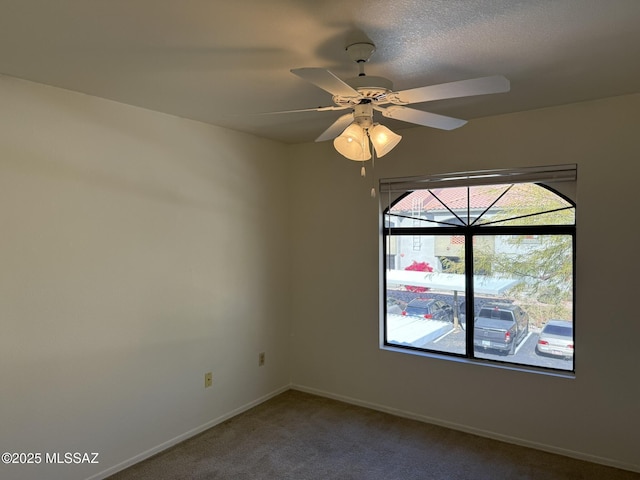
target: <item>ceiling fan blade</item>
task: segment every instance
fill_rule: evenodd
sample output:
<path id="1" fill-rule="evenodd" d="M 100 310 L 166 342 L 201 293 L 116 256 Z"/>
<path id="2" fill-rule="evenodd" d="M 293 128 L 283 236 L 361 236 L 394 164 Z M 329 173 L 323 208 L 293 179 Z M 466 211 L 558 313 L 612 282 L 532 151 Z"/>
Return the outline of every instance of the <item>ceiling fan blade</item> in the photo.
<path id="1" fill-rule="evenodd" d="M 320 142 L 332 139 L 336 137 L 341 133 L 352 123 L 354 118 L 353 113 L 349 113 L 339 117 L 336 121 L 317 138 L 314 142 Z"/>
<path id="2" fill-rule="evenodd" d="M 463 126 L 468 121 L 417 110 L 397 105 L 393 105 L 387 108 L 380 108 L 376 110 L 381 111 L 382 115 L 388 118 L 401 120 L 407 122 L 430 127 L 446 130 L 451 130 Z"/>
<path id="3" fill-rule="evenodd" d="M 320 68 L 299 68 L 290 70 L 292 73 L 309 82 L 330 93 L 335 96 L 354 97 L 360 97 L 360 94 L 354 89 L 331 72 L 328 70 Z"/>
<path id="4" fill-rule="evenodd" d="M 388 97 L 392 104 L 408 104 L 425 102 L 444 99 L 506 92 L 510 90 L 510 81 L 506 78 L 502 76 L 491 76 L 422 87 L 391 93 Z"/>
<path id="5" fill-rule="evenodd" d="M 287 110 L 283 111 L 261 112 L 255 113 L 252 115 L 271 115 L 284 114 L 306 112 L 314 112 L 333 111 L 344 110 L 350 108 L 349 106 L 321 106 L 321 107 L 301 109 Z"/>

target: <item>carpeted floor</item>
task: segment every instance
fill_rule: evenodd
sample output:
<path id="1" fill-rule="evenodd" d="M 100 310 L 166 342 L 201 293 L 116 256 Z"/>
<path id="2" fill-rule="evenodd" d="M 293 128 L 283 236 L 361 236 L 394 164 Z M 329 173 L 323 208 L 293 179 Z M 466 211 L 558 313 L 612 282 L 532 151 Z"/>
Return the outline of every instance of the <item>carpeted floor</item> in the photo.
<path id="1" fill-rule="evenodd" d="M 555 480 L 565 479 L 640 480 L 640 474 L 603 466 L 492 440 L 296 391 L 290 390 L 155 456 L 112 476 L 109 480 L 217 479 L 250 480 L 356 480 L 418 480 L 505 480 L 510 479 Z"/>

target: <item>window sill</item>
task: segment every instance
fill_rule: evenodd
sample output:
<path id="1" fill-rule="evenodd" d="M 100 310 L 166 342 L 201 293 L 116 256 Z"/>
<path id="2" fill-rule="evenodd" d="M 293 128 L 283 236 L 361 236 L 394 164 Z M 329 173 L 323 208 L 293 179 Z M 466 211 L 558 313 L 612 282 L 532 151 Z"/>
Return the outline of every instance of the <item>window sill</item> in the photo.
<path id="1" fill-rule="evenodd" d="M 380 345 L 381 350 L 404 354 L 408 354 L 428 358 L 478 366 L 495 368 L 520 372 L 538 374 L 561 378 L 572 379 L 576 378 L 575 373 L 570 371 L 563 371 L 525 365 L 504 363 L 493 360 L 473 359 L 456 356 L 423 351 L 393 346 L 393 345 Z"/>

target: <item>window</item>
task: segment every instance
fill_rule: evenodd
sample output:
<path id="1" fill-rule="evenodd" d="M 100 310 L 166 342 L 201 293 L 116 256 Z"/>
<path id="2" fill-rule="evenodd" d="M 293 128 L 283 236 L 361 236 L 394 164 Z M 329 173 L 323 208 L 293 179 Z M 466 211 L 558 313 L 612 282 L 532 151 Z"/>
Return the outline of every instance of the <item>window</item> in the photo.
<path id="1" fill-rule="evenodd" d="M 575 203 L 556 188 L 559 181 L 575 183 L 575 165 L 540 169 L 467 173 L 421 179 L 382 180 L 380 190 L 383 196 L 388 191 L 388 207 L 383 211 L 384 305 L 383 345 L 415 351 L 421 351 L 479 360 L 574 372 L 574 303 Z M 550 325 L 564 325 L 563 335 Z"/>

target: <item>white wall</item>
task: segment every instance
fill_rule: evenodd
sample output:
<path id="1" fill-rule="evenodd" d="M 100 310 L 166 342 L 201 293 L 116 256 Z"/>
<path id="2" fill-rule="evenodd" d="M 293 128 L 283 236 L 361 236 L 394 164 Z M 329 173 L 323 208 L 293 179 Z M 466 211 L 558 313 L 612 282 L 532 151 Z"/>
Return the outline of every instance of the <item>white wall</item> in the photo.
<path id="1" fill-rule="evenodd" d="M 98 465 L 43 465 L 0 465 L 1 479 L 79 479 L 102 473 L 229 415 L 289 385 L 290 273 L 287 257 L 289 235 L 286 148 L 277 143 L 186 120 L 75 93 L 0 76 L 0 440 L 0 452 L 100 452 Z M 213 388 L 204 389 L 204 372 L 213 371 Z M 258 352 L 266 351 L 266 365 L 258 368 Z"/>
<path id="2" fill-rule="evenodd" d="M 515 114 L 473 120 L 463 128 L 448 133 L 419 127 L 402 132 L 404 139 L 394 151 L 376 162 L 376 173 L 381 177 L 397 177 L 505 167 L 577 163 L 576 377 L 571 379 L 486 367 L 381 350 L 379 346 L 379 203 L 368 196 L 372 178 L 361 179 L 356 164 L 335 154 L 330 143 L 292 146 L 293 211 L 293 384 L 300 388 L 491 436 L 639 471 L 640 431 L 638 365 L 640 327 L 634 307 L 639 262 L 636 240 L 638 199 L 640 94 Z"/>

